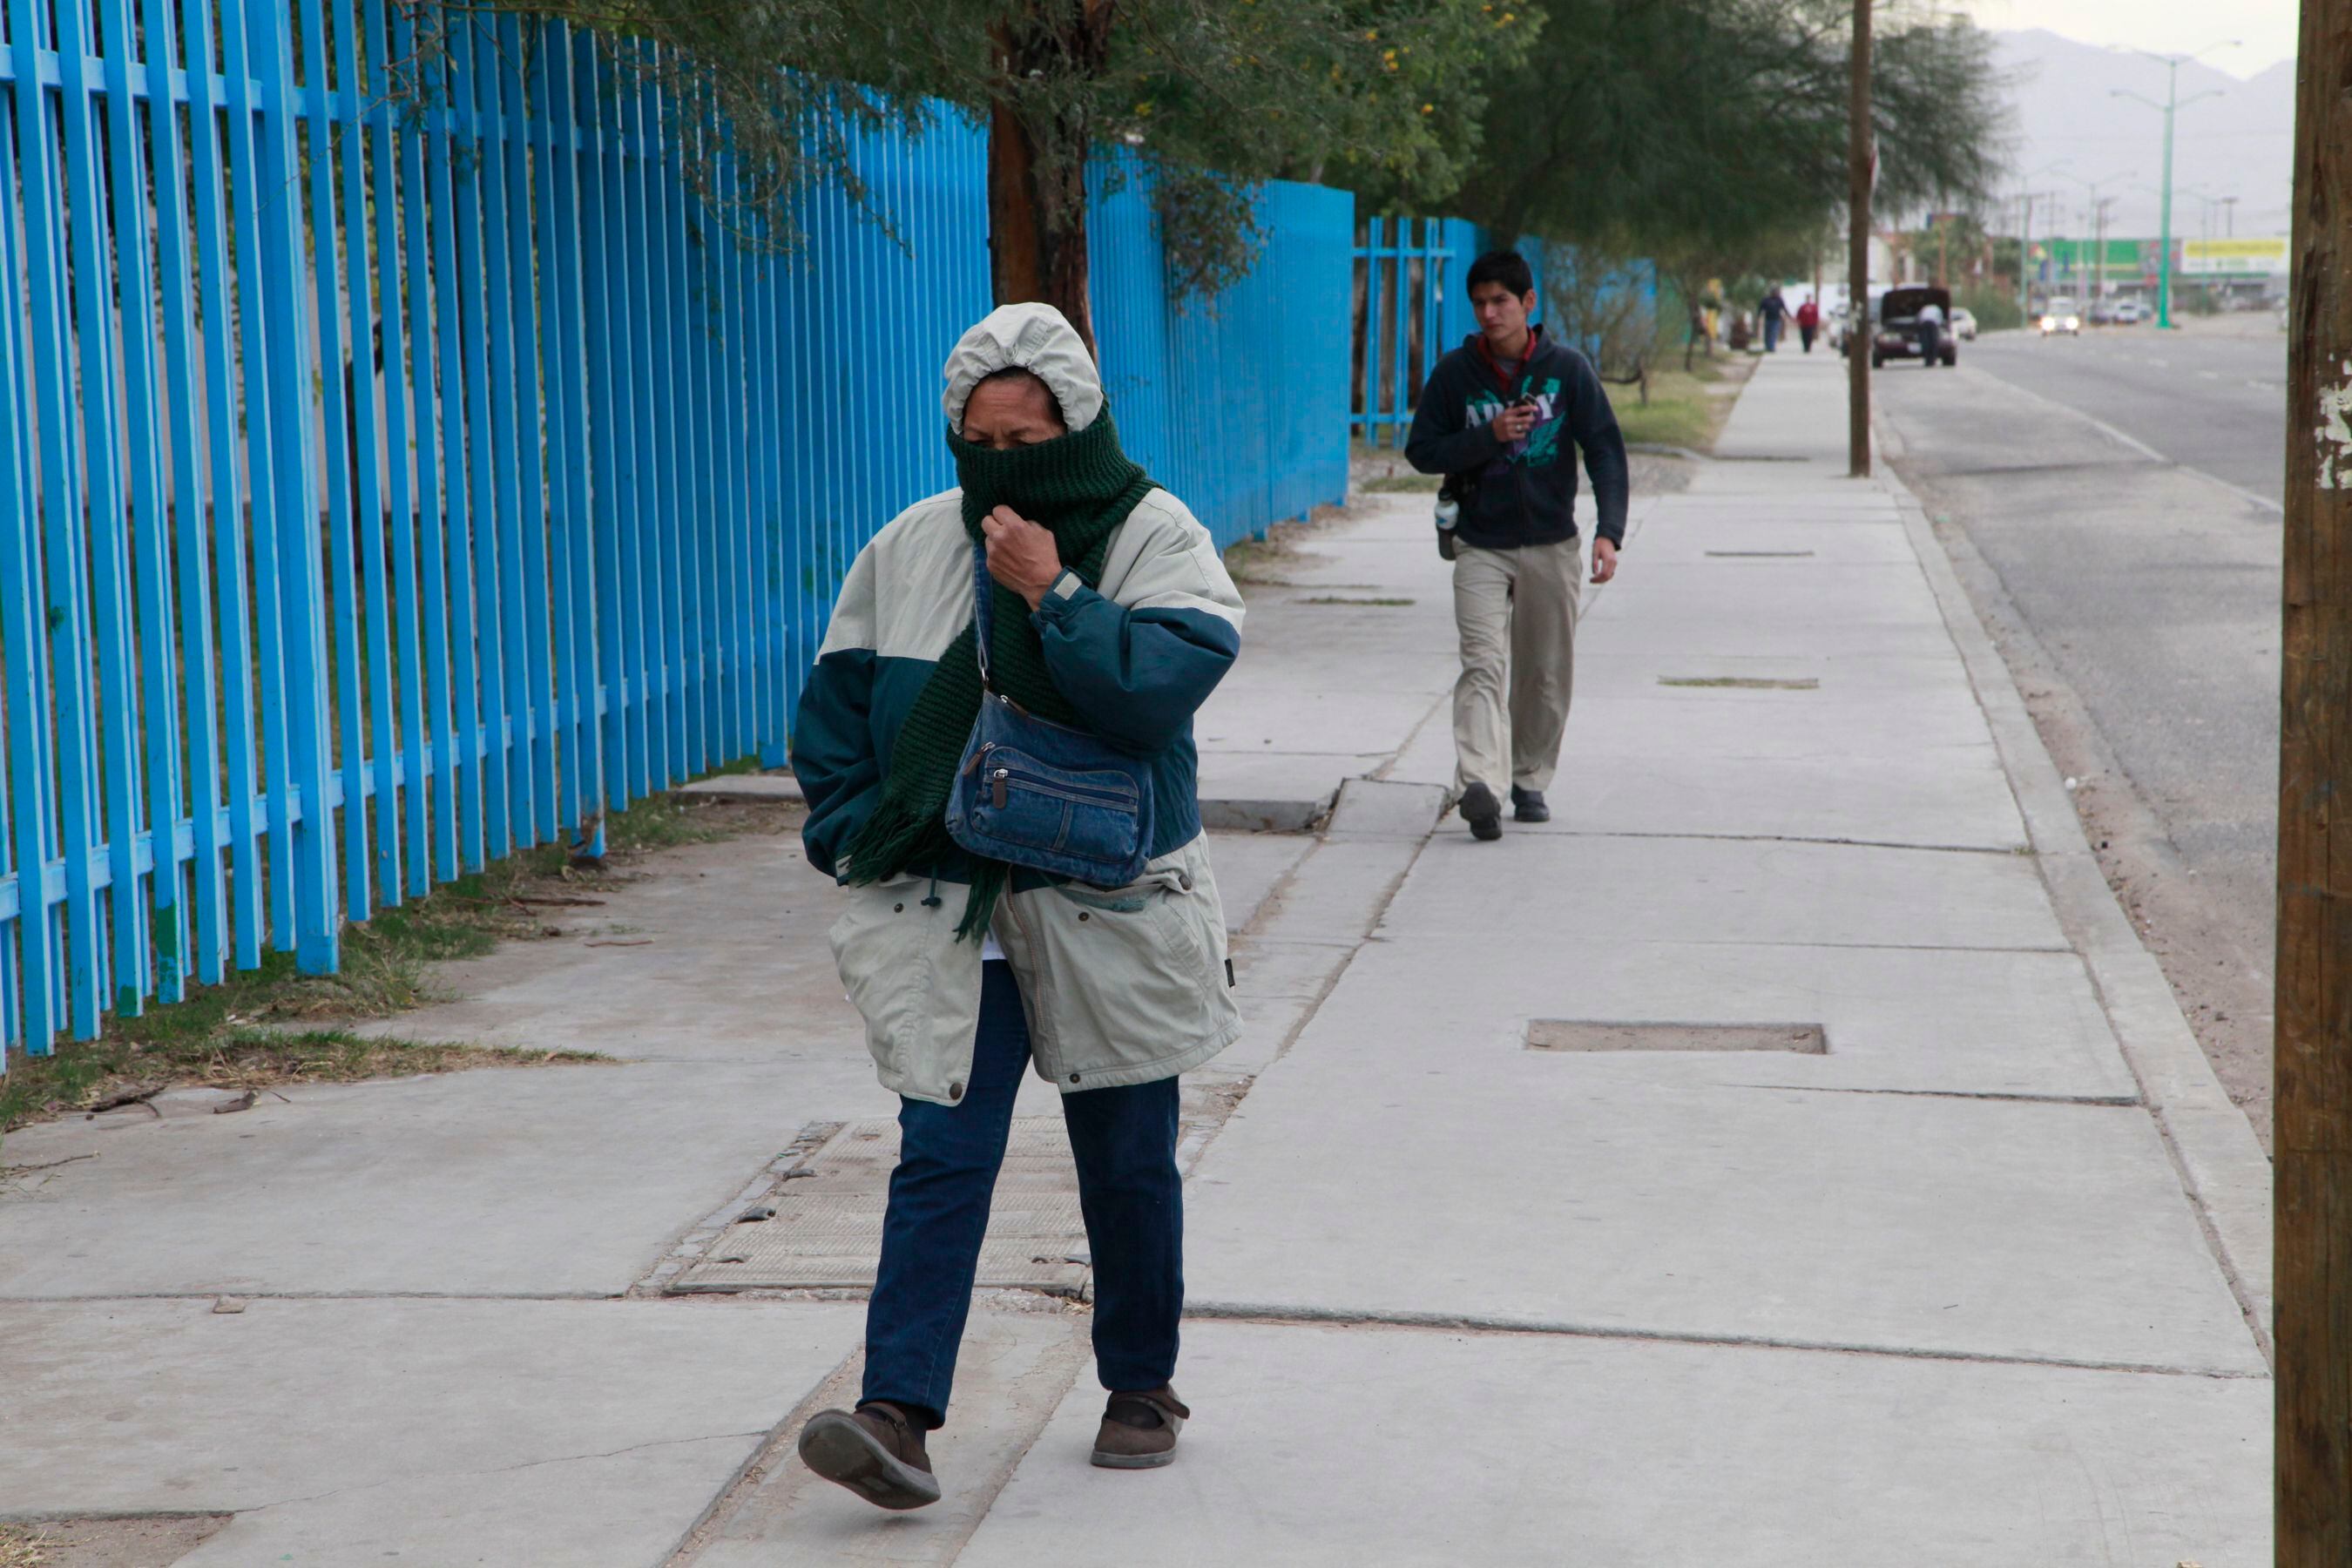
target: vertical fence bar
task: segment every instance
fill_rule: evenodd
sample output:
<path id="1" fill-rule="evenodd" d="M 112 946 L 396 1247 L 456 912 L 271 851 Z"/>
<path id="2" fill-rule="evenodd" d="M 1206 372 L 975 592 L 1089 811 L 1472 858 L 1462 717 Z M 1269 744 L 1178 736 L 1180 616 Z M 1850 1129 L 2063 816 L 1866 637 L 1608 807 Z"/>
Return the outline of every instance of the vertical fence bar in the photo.
<path id="1" fill-rule="evenodd" d="M 552 838 L 556 824 L 576 821 L 577 762 L 571 712 L 575 677 L 571 647 L 574 609 L 569 583 L 572 523 L 568 480 L 573 460 L 567 411 L 572 399 L 568 383 L 579 371 L 579 354 L 565 342 L 562 274 L 576 263 L 576 235 L 564 234 L 556 219 L 556 151 L 552 144 L 552 71 L 560 22 L 534 23 L 521 59 L 530 61 L 527 78 L 517 66 L 526 113 L 509 123 L 524 142 L 530 235 L 524 247 L 533 274 L 535 303 L 526 310 L 538 323 L 523 397 L 527 432 L 544 457 L 544 510 L 525 510 L 527 552 L 541 574 L 527 595 L 530 612 L 542 620 L 544 633 L 530 638 L 533 701 L 548 703 L 534 730 L 534 759 L 544 750 L 555 763 L 537 795 L 541 816 L 535 838 Z"/>
<path id="2" fill-rule="evenodd" d="M 216 626 L 198 626 L 190 633 L 217 649 L 222 742 L 219 786 L 226 801 L 226 843 L 230 868 L 214 864 L 231 894 L 231 932 L 236 967 L 250 970 L 260 963 L 268 903 L 261 855 L 261 784 L 256 752 L 260 740 L 254 700 L 255 628 L 247 593 L 248 498 L 260 509 L 270 481 L 267 417 L 245 418 L 238 394 L 240 342 L 257 356 L 261 330 L 259 309 L 240 312 L 236 307 L 236 281 L 230 259 L 226 192 L 230 168 L 250 172 L 250 118 L 228 114 L 226 147 L 213 52 L 216 33 L 210 0 L 187 0 L 181 14 L 190 99 L 189 125 L 204 346 L 206 447 L 210 475 L 211 576 L 217 600 Z M 206 575 L 202 559 L 190 563 L 191 540 L 182 538 L 182 559 L 200 584 Z"/>
<path id="3" fill-rule="evenodd" d="M 192 217 L 186 197 L 192 176 L 174 100 L 171 0 L 143 0 L 149 136 L 167 374 L 163 412 L 170 431 L 171 482 L 165 519 L 178 595 L 178 677 L 187 766 L 184 794 L 191 817 L 193 932 L 183 921 L 177 973 L 210 984 L 222 978 L 227 934 L 216 661 L 214 649 L 213 594 L 205 550 L 208 532 L 203 441 L 198 424 L 196 259 L 192 253 Z M 171 818 L 150 810 L 157 827 L 159 873 L 165 847 L 162 826 L 168 824 L 174 867 L 179 857 L 176 825 L 180 795 L 174 793 Z M 191 119 L 201 102 L 192 75 L 211 76 L 209 60 L 191 56 Z M 115 7 L 114 36 L 129 37 L 128 5 Z M 177 998 L 167 973 L 159 991 L 166 1002 Z M 207 118 L 194 131 L 209 142 L 214 131 Z M 233 475 L 222 489 L 236 495 Z M 203 184 L 202 159 L 193 183 Z"/>
<path id="4" fill-rule="evenodd" d="M 188 934 L 177 842 L 180 814 L 180 705 L 170 547 L 171 524 L 161 458 L 165 438 L 158 403 L 170 397 L 159 362 L 157 297 L 151 240 L 148 178 L 133 79 L 135 31 L 129 0 L 108 0 L 104 13 L 108 173 L 113 198 L 116 289 L 121 313 L 127 458 L 131 468 L 132 587 L 136 595 L 138 685 L 126 692 L 125 722 L 143 753 L 151 863 L 145 954 L 126 964 L 118 958 L 118 1012 L 136 1012 L 142 1003 L 142 975 L 150 973 L 160 999 L 176 1002 L 184 993 Z M 149 105 L 151 116 L 168 121 L 175 114 L 169 96 Z M 117 908 L 138 904 L 132 886 L 118 886 L 113 894 Z M 168 57 L 168 33 L 147 47 Z"/>
<path id="5" fill-rule="evenodd" d="M 0 632 L 13 654 L 5 661 L 8 714 L 10 834 L 17 908 L 13 922 L 21 1023 L 17 1037 L 29 1055 L 47 1055 L 66 1021 L 47 887 L 53 816 L 50 685 L 45 655 L 46 612 L 40 537 L 42 523 L 34 487 L 33 413 L 24 403 L 28 374 L 15 284 L 31 259 L 18 257 L 15 196 L 19 181 L 0 181 L 0 274 L 12 287 L 0 302 Z M 37 112 L 42 96 L 37 75 L 24 70 L 33 42 L 23 6 L 12 5 L 12 109 L 21 134 L 29 101 Z M 30 237 L 37 219 L 27 212 L 22 229 Z M 29 200 L 34 181 L 29 174 L 22 183 Z"/>
<path id="6" fill-rule="evenodd" d="M 491 770 L 489 853 L 498 857 L 530 842 L 532 819 L 529 730 L 531 721 L 521 549 L 521 417 L 517 400 L 516 332 L 530 279 L 515 279 L 509 271 L 509 183 L 501 107 L 506 60 L 495 36 L 476 42 L 479 176 L 488 382 L 484 420 L 477 420 L 476 440 L 481 443 L 486 421 L 491 469 L 488 484 L 476 487 L 477 593 L 484 626 L 495 627 L 499 657 L 483 652 L 481 677 Z"/>
<path id="7" fill-rule="evenodd" d="M 728 492 L 719 517 L 717 563 L 724 616 L 722 631 L 726 650 L 725 717 L 721 762 L 741 757 L 756 746 L 748 710 L 751 671 L 746 545 L 751 530 L 751 458 L 746 416 L 751 320 L 744 277 L 745 249 L 733 228 L 745 220 L 738 206 L 739 191 L 731 148 L 714 110 L 710 141 L 721 158 L 717 175 L 719 212 L 711 237 L 719 287 L 715 290 L 721 335 L 717 343 L 722 395 L 718 405 L 723 423 L 717 444 Z"/>
<path id="8" fill-rule="evenodd" d="M 401 142 L 415 143 L 420 137 L 402 134 L 396 124 L 389 59 L 397 46 L 388 26 L 383 0 L 367 0 L 359 16 L 341 0 L 340 18 L 345 28 L 362 28 L 367 66 L 364 79 L 347 66 L 354 93 L 363 93 L 374 223 L 376 356 L 381 362 L 388 515 L 377 524 L 383 537 L 370 550 L 371 568 L 380 582 L 387 546 L 391 556 L 391 606 L 372 602 L 371 614 L 379 627 L 387 613 L 397 634 L 399 765 L 392 763 L 394 715 L 389 702 L 376 714 L 377 784 L 381 797 L 396 784 L 404 793 L 395 807 L 379 800 L 380 896 L 386 904 L 429 890 L 432 868 L 429 769 L 418 552 L 418 495 L 430 493 L 432 420 L 420 416 L 411 428 L 409 353 L 403 296 L 403 220 L 416 221 L 423 195 L 418 182 L 400 180 Z M 421 315 L 425 268 L 411 266 L 408 308 Z M 394 659 L 389 637 L 373 639 L 386 665 Z M 430 398 L 430 375 L 422 378 L 420 395 Z M 421 357 L 430 350 L 421 337 L 415 350 Z"/>
<path id="9" fill-rule="evenodd" d="M 680 294 L 690 437 L 688 478 L 693 503 L 684 542 L 688 650 L 691 686 L 688 772 L 699 773 L 710 767 L 718 747 L 713 725 L 718 693 L 713 649 L 709 548 L 718 500 L 712 390 L 713 322 L 711 317 L 710 240 L 702 206 L 689 186 L 686 161 L 701 153 L 702 125 L 694 105 L 681 105 L 678 116 L 675 252 L 684 286 Z"/>
<path id="10" fill-rule="evenodd" d="M 281 708 L 289 755 L 286 809 L 271 800 L 272 858 L 291 863 L 295 949 L 299 965 L 307 973 L 332 972 L 337 963 L 340 939 L 330 773 L 332 751 L 327 708 L 324 573 L 319 537 L 320 515 L 306 391 L 317 364 L 310 353 L 298 279 L 302 247 L 293 58 L 282 13 L 264 5 L 247 11 L 244 19 L 261 27 L 251 46 L 265 77 L 258 164 L 262 183 L 247 198 L 260 211 L 258 255 L 269 327 L 264 377 L 279 390 L 270 402 L 278 479 L 273 498 L 275 549 L 259 548 L 257 557 L 278 557 L 277 591 L 263 594 L 264 623 L 281 626 L 281 684 L 263 693 L 265 705 Z M 300 816 L 294 816 L 296 787 L 300 791 Z M 255 380 L 248 361 L 248 397 Z"/>
<path id="11" fill-rule="evenodd" d="M 629 804 L 635 774 L 631 742 L 635 698 L 642 692 L 638 674 L 626 657 L 628 621 L 633 605 L 626 589 L 624 521 L 636 503 L 628 384 L 628 321 L 623 310 L 628 259 L 616 174 L 618 136 L 605 127 L 605 75 L 593 35 L 584 32 L 573 41 L 572 107 L 583 139 L 579 191 L 588 393 L 586 406 L 592 435 L 593 596 L 598 679 L 590 697 L 603 705 L 585 728 L 600 750 L 600 809 Z"/>
<path id="12" fill-rule="evenodd" d="M 514 733 L 515 839 L 521 846 L 554 837 L 556 828 L 549 618 L 549 534 L 540 377 L 539 325 L 541 302 L 533 261 L 530 121 L 521 17 L 509 10 L 498 13 L 497 74 L 504 182 L 500 212 L 507 243 L 507 268 L 509 395 L 499 403 L 501 416 L 511 419 L 513 471 L 512 511 L 503 529 L 511 721 Z"/>
<path id="13" fill-rule="evenodd" d="M 493 401 L 491 369 L 502 331 L 502 300 L 490 280 L 502 268 L 503 251 L 488 223 L 489 149 L 474 23 L 467 21 L 450 33 L 453 97 L 461 107 L 464 136 L 457 198 L 457 267 L 470 333 L 444 340 L 445 363 L 465 365 L 467 495 L 451 507 L 453 537 L 462 518 L 472 564 L 463 569 L 453 547 L 452 583 L 463 588 L 452 596 L 453 637 L 462 654 L 458 679 L 460 742 L 467 758 L 467 839 L 469 869 L 509 852 L 508 750 L 497 517 L 508 508 L 494 451 L 504 419 Z"/>
<path id="14" fill-rule="evenodd" d="M 556 574 L 557 652 L 569 690 L 560 694 L 562 745 L 563 822 L 589 834 L 591 819 L 603 813 L 603 759 L 595 706 L 599 685 L 595 635 L 601 606 L 595 592 L 592 437 L 589 416 L 587 327 L 583 321 L 580 174 L 584 153 L 577 131 L 572 39 L 562 23 L 548 23 L 539 57 L 543 64 L 541 100 L 552 161 L 548 227 L 553 233 L 554 328 L 550 363 L 562 367 L 562 404 L 550 411 L 551 454 L 558 452 L 552 437 L 562 434 L 561 458 L 550 463 L 563 502 L 556 531 L 562 570 Z"/>
<path id="15" fill-rule="evenodd" d="M 449 88 L 449 61 L 419 72 L 419 123 L 400 139 L 400 218 L 409 276 L 409 389 L 416 401 L 416 566 L 425 622 L 425 750 L 415 765 L 429 770 L 433 803 L 433 875 L 452 882 L 470 862 L 458 847 L 458 777 L 470 778 L 470 750 L 458 742 L 452 625 L 466 633 L 466 621 L 452 621 L 452 563 L 467 558 L 449 542 L 462 525 L 467 468 L 463 436 L 466 385 L 448 348 L 459 337 L 457 299 L 457 230 L 448 168 L 457 158 L 457 112 Z M 393 7 L 393 58 L 415 59 L 420 39 L 406 7 Z M 426 858 L 421 846 L 408 864 L 420 868 Z"/>
<path id="16" fill-rule="evenodd" d="M 82 661 L 97 656 L 98 728 L 85 735 L 95 743 L 103 795 L 105 842 L 100 847 L 109 870 L 107 900 L 112 951 L 96 943 L 87 957 L 99 997 L 112 990 L 115 1008 L 128 1016 L 141 1011 L 146 965 L 146 932 L 134 857 L 140 828 L 137 729 L 129 560 L 115 360 L 115 321 L 110 285 L 114 263 L 97 147 L 99 137 L 86 78 L 65 82 L 60 96 L 68 224 L 68 262 L 79 368 L 89 567 L 90 641 L 63 655 Z M 61 58 L 79 61 L 89 57 L 85 0 L 60 0 L 52 9 Z M 66 853 L 78 858 L 92 852 L 92 845 L 68 841 Z"/>
<path id="17" fill-rule="evenodd" d="M 684 264 L 682 164 L 674 179 L 671 158 L 682 128 L 656 96 L 648 105 L 648 125 L 658 128 L 659 160 L 649 195 L 657 204 L 658 221 L 654 241 L 661 254 L 656 304 L 664 331 L 655 363 L 668 371 L 669 395 L 663 400 L 666 489 L 663 539 L 665 603 L 663 609 L 670 748 L 667 783 L 677 783 L 695 771 L 699 726 L 694 719 L 694 687 L 688 666 L 688 627 L 691 598 L 687 577 L 694 557 L 688 539 L 698 517 L 691 373 L 691 328 L 686 306 L 688 289 Z"/>
<path id="18" fill-rule="evenodd" d="M 639 793 L 663 788 L 674 780 L 677 750 L 673 739 L 675 678 L 668 630 L 677 497 L 671 374 L 674 363 L 667 354 L 667 266 L 658 195 L 660 128 L 649 86 L 641 79 L 623 84 L 633 163 L 628 185 L 632 296 L 632 356 L 637 393 L 653 416 L 639 421 L 636 443 L 640 480 L 638 646 L 634 662 L 641 676 L 646 772 L 638 783 Z"/>
<path id="19" fill-rule="evenodd" d="M 65 251 L 63 192 L 58 188 L 58 143 L 39 69 L 43 5 L 37 0 L 10 0 L 24 227 L 29 280 L 30 352 L 39 436 L 37 477 L 43 517 L 45 617 L 57 731 L 57 843 L 64 862 L 63 968 L 74 1032 L 87 1038 L 97 1032 L 100 1003 L 96 959 L 100 942 L 91 851 L 97 834 L 89 739 L 95 732 L 85 604 L 82 491 L 74 462 L 76 403 L 71 381 L 70 279 Z M 37 910 L 47 899 L 46 859 L 26 869 Z"/>
<path id="20" fill-rule="evenodd" d="M 340 302 L 343 290 L 335 183 L 337 163 L 324 9 L 321 0 L 300 0 L 304 116 L 308 131 L 305 163 L 310 189 L 309 241 L 316 300 L 318 376 L 323 428 L 329 560 L 332 576 L 322 616 L 331 623 L 331 707 L 343 809 L 341 818 L 345 903 L 352 918 L 364 919 L 372 904 L 368 830 L 358 583 L 353 535 L 358 521 L 355 493 L 359 467 L 350 399 L 359 377 L 346 373 L 345 328 L 346 314 L 356 316 L 361 300 Z M 306 818 L 320 831 L 332 835 L 336 820 L 322 800 L 306 803 Z"/>
<path id="21" fill-rule="evenodd" d="M 386 463 L 402 469 L 396 489 L 405 490 L 405 453 L 388 445 L 377 402 L 377 363 L 383 355 L 389 393 L 398 330 L 396 285 L 378 304 L 373 295 L 369 208 L 378 207 L 379 232 L 388 232 L 394 195 L 388 180 L 370 193 L 366 142 L 373 105 L 359 64 L 359 21 L 353 0 L 334 0 L 331 21 L 337 105 L 332 133 L 340 147 L 345 270 L 342 288 L 350 316 L 350 419 L 358 525 L 356 542 L 345 539 L 345 549 L 357 554 L 355 577 L 361 597 L 347 611 L 364 616 L 362 634 L 355 639 L 365 672 L 366 721 L 363 729 L 356 713 L 343 715 L 346 836 L 352 918 L 363 919 L 367 910 L 369 826 L 360 792 L 373 790 L 373 879 L 376 897 L 387 905 L 400 902 L 400 812 L 385 520 Z M 356 671 L 341 682 L 355 708 L 361 684 Z M 364 732 L 368 756 L 355 739 Z"/>

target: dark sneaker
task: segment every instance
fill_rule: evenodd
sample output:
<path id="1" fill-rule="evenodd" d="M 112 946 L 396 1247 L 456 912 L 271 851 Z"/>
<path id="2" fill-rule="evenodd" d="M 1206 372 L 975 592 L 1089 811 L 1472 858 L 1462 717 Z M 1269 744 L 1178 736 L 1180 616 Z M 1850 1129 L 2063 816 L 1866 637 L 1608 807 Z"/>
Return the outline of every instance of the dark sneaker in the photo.
<path id="1" fill-rule="evenodd" d="M 1501 807 L 1490 788 L 1482 783 L 1474 783 L 1465 790 L 1457 805 L 1457 811 L 1476 839 L 1484 841 L 1496 840 L 1501 837 Z"/>
<path id="2" fill-rule="evenodd" d="M 1120 1468 L 1157 1468 L 1171 1463 L 1181 1429 L 1192 1412 L 1177 1397 L 1171 1385 L 1140 1393 L 1111 1393 L 1090 1459 L 1096 1467 Z"/>
<path id="3" fill-rule="evenodd" d="M 923 1434 L 898 1407 L 882 1401 L 861 1405 L 854 1414 L 833 1410 L 823 1411 L 806 1422 L 798 1438 L 799 1454 L 814 1472 L 847 1488 L 881 1508 L 900 1510 L 915 1509 L 937 1501 L 942 1494 L 927 1458 Z"/>
<path id="4" fill-rule="evenodd" d="M 1514 785 L 1510 791 L 1515 821 L 1532 824 L 1548 822 L 1551 817 L 1542 792 L 1526 789 Z"/>

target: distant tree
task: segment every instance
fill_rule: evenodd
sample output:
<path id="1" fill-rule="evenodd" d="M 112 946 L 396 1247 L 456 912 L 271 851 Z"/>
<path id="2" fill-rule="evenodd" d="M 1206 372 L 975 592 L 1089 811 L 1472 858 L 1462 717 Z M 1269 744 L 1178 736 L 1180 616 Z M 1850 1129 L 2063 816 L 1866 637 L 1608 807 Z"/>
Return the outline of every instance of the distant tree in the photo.
<path id="1" fill-rule="evenodd" d="M 1539 0 L 1549 16 L 1523 63 L 1499 68 L 1490 85 L 1487 134 L 1457 205 L 1507 233 L 1530 232 L 1618 250 L 1675 257 L 1677 271 L 1713 268 L 1723 277 L 1759 269 L 1801 234 L 1808 246 L 1844 202 L 1850 0 Z M 1873 117 L 1880 159 L 1877 203 L 1886 210 L 1910 210 L 1930 196 L 1966 204 L 1987 191 L 2000 167 L 2005 122 L 1989 36 L 1973 26 L 1900 1 L 1882 8 L 1874 68 Z"/>
<path id="2" fill-rule="evenodd" d="M 745 226 L 789 244 L 792 195 L 813 174 L 854 180 L 841 126 L 926 127 L 940 99 L 988 128 L 992 281 L 999 302 L 1036 299 L 1057 305 L 1092 343 L 1086 246 L 1087 169 L 1107 144 L 1130 146 L 1153 178 L 1159 220 L 1180 293 L 1214 292 L 1247 270 L 1260 245 L 1251 216 L 1258 184 L 1270 177 L 1339 175 L 1428 201 L 1456 186 L 1478 144 L 1487 73 L 1522 58 L 1538 23 L 1522 8 L 1480 0 L 488 0 L 490 4 L 568 17 L 616 38 L 662 44 L 661 73 L 680 100 L 717 110 L 729 127 L 728 151 L 752 197 Z M 468 0 L 406 0 L 412 7 L 446 15 Z"/>

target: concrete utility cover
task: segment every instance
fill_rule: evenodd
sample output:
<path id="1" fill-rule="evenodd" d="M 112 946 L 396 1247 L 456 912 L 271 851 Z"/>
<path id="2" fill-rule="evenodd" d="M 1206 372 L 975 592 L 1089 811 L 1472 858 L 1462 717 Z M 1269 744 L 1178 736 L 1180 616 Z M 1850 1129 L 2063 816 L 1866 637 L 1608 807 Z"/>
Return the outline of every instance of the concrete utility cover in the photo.
<path id="1" fill-rule="evenodd" d="M 814 1173 L 788 1178 L 746 1213 L 772 1207 L 772 1218 L 730 1225 L 704 1258 L 667 1288 L 673 1293 L 723 1292 L 766 1289 L 870 1289 L 875 1282 L 889 1178 L 898 1156 L 898 1128 L 894 1119 L 847 1123 L 802 1167 Z M 980 1288 L 1021 1288 L 1075 1295 L 1085 1279 L 1087 1245 L 1077 1199 L 1074 1162 L 1063 1119 L 1055 1116 L 1014 1119 L 974 1283 Z"/>
<path id="2" fill-rule="evenodd" d="M 1720 1025 L 1596 1023 L 1536 1018 L 1528 1025 L 1528 1044 L 1530 1049 L 1551 1051 L 1782 1051 L 1821 1055 L 1828 1053 L 1825 1033 L 1819 1024 Z"/>

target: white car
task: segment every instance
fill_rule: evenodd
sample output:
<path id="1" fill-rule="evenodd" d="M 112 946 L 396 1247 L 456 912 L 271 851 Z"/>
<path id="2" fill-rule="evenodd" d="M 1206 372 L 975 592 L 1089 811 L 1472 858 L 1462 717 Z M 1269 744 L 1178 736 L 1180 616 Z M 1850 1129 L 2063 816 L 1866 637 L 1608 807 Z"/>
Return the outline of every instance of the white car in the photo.
<path id="1" fill-rule="evenodd" d="M 1950 327 L 1955 335 L 1963 341 L 1974 341 L 1978 334 L 1978 324 L 1975 317 L 1967 308 L 1955 306 L 1950 312 Z"/>
<path id="2" fill-rule="evenodd" d="M 2147 321 L 2151 313 L 2146 305 L 2136 300 L 2126 300 L 2118 302 L 2115 308 L 2113 319 L 2116 324 L 2135 324 Z"/>
<path id="3" fill-rule="evenodd" d="M 2081 315 L 2072 298 L 2062 296 L 2050 300 L 2037 323 L 2042 336 L 2045 338 L 2057 333 L 2080 336 L 2083 323 Z"/>

